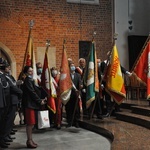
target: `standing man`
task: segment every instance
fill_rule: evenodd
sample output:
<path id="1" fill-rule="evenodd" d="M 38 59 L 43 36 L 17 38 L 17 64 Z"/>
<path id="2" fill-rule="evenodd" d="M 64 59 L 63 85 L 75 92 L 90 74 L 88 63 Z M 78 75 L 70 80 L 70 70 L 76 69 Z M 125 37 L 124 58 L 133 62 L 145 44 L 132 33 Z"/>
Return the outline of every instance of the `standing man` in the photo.
<path id="1" fill-rule="evenodd" d="M 80 66 L 76 67 L 75 72 L 80 74 L 81 76 L 81 78 L 82 82 L 83 82 L 84 72 L 85 72 L 86 60 L 84 58 L 80 58 L 78 62 L 80 64 L 78 65 Z M 86 85 L 85 87 L 84 82 L 83 85 L 83 86 L 81 90 L 81 98 L 82 102 L 83 114 L 87 114 L 87 113 L 86 110 L 87 112 L 86 107 Z"/>
<path id="2" fill-rule="evenodd" d="M 18 105 L 20 100 L 22 96 L 22 90 L 17 87 L 17 83 L 15 79 L 11 74 L 11 70 L 10 65 L 6 62 L 8 61 L 5 61 L 5 65 L 4 72 L 7 80 L 10 86 L 10 105 L 8 111 L 6 124 L 5 129 L 7 132 L 6 136 L 5 137 L 5 141 L 9 141 L 13 138 L 10 137 L 10 134 L 13 128 L 15 118 Z"/>
<path id="3" fill-rule="evenodd" d="M 10 104 L 10 87 L 7 80 L 5 75 L 4 72 L 5 65 L 4 60 L 3 58 L 0 58 L 0 147 L 3 148 L 8 148 L 9 143 L 7 143 L 4 139 L 7 132 L 5 129 L 7 118 L 8 111 Z"/>
<path id="4" fill-rule="evenodd" d="M 67 127 L 69 127 L 73 125 L 76 127 L 78 127 L 78 121 L 77 121 L 79 118 L 79 109 L 78 100 L 79 92 L 82 86 L 81 77 L 78 73 L 75 72 L 75 66 L 73 62 L 71 64 L 70 62 L 70 66 L 69 64 L 70 68 L 71 78 L 73 83 L 73 87 L 71 93 L 70 99 L 66 105 L 65 105 L 67 120 L 68 124 Z"/>

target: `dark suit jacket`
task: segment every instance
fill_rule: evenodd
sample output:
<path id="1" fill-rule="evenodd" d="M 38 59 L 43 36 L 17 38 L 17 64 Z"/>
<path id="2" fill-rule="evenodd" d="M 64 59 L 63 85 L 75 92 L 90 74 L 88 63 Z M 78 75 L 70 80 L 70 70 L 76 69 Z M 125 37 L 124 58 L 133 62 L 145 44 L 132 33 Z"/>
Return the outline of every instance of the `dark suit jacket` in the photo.
<path id="1" fill-rule="evenodd" d="M 0 84 L 0 108 L 4 108 L 6 105 L 5 97 L 3 87 L 1 83 Z"/>
<path id="2" fill-rule="evenodd" d="M 39 90 L 36 86 L 33 79 L 27 76 L 24 81 L 23 86 L 23 99 L 22 97 L 23 101 L 23 105 L 26 107 L 24 108 L 39 109 L 40 109 L 40 105 L 41 101 L 39 93 Z"/>
<path id="3" fill-rule="evenodd" d="M 80 90 L 80 85 L 82 84 L 81 79 L 81 75 L 75 72 L 74 75 L 74 79 L 73 77 L 72 81 L 77 89 L 78 90 Z"/>
<path id="4" fill-rule="evenodd" d="M 23 91 L 22 93 L 22 90 L 17 87 L 16 82 L 13 76 L 9 75 L 6 75 L 7 80 L 10 86 L 10 100 L 11 104 L 19 104 L 19 99 L 21 99 L 22 95 Z"/>
<path id="5" fill-rule="evenodd" d="M 2 105 L 6 106 L 10 105 L 10 86 L 5 75 L 5 74 L 0 72 L 1 83 L 3 91 L 2 91 L 3 93 L 4 91 L 5 101 L 0 104 Z M 2 103 L 3 103 L 4 104 L 2 104 Z"/>

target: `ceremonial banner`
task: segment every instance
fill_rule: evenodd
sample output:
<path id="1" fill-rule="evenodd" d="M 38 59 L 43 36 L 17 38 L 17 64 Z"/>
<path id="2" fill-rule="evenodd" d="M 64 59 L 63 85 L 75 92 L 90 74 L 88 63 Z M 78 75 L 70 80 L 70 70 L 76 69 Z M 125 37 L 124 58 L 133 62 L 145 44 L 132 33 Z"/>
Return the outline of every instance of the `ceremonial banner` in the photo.
<path id="1" fill-rule="evenodd" d="M 109 64 L 106 76 L 106 89 L 110 94 L 113 98 L 117 104 L 121 104 L 125 97 L 126 97 L 126 93 L 124 83 L 124 81 L 121 70 L 119 57 L 118 55 L 118 51 L 116 45 L 114 45 L 112 52 L 111 58 L 110 60 L 110 64 Z"/>
<path id="2" fill-rule="evenodd" d="M 71 79 L 69 66 L 68 62 L 67 55 L 65 47 L 65 44 L 63 47 L 62 59 L 60 71 L 60 79 L 59 83 L 60 93 L 60 99 L 61 99 L 63 104 L 66 105 L 70 98 L 72 86 L 72 81 Z"/>
<path id="3" fill-rule="evenodd" d="M 23 66 L 25 67 L 26 66 L 31 66 L 33 69 L 33 78 L 35 82 L 35 83 L 38 87 L 37 73 L 36 65 L 35 56 L 35 55 L 33 47 L 33 40 L 31 36 L 30 35 L 29 40 L 27 46 L 27 52 L 26 50 L 27 55 L 25 55 L 26 59 L 25 57 L 25 62 Z"/>
<path id="4" fill-rule="evenodd" d="M 48 59 L 47 52 L 48 54 L 48 49 L 47 47 L 45 54 L 44 60 L 43 69 L 41 77 L 41 84 L 42 88 L 44 88 L 48 94 L 47 101 L 47 105 L 50 110 L 52 110 L 53 113 L 56 113 L 56 111 L 55 98 L 57 97 L 56 92 L 56 90 L 52 81 L 52 78 L 50 70 L 48 64 Z"/>
<path id="5" fill-rule="evenodd" d="M 92 101 L 96 100 L 95 99 L 96 92 L 99 92 L 99 87 L 98 72 L 97 59 L 95 47 L 94 42 L 93 43 L 92 41 L 91 46 L 88 59 L 86 66 L 85 74 L 85 78 L 84 78 L 86 85 L 86 108 L 89 108 L 90 104 L 91 106 Z"/>
<path id="6" fill-rule="evenodd" d="M 141 81 L 146 87 L 147 85 L 147 99 L 150 99 L 150 41 L 148 40 L 145 46 L 140 54 L 140 56 L 139 56 L 137 61 L 133 69 L 133 73 L 136 75 L 137 79 Z"/>

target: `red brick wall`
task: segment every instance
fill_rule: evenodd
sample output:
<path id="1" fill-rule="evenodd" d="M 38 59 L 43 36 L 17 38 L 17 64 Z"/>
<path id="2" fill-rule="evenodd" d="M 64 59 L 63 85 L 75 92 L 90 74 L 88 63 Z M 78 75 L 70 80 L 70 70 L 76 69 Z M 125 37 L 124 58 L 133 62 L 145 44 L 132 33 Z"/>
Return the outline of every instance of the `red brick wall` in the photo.
<path id="1" fill-rule="evenodd" d="M 106 52 L 111 49 L 112 35 L 111 2 L 110 0 L 100 0 L 100 6 L 93 5 L 89 5 L 71 4 L 66 2 L 66 0 L 5 0 L 0 0 L 0 41 L 10 49 L 14 55 L 17 61 L 17 75 L 20 72 L 22 65 L 26 47 L 29 29 L 28 21 L 32 19 L 36 22 L 32 30 L 32 35 L 34 39 L 34 49 L 36 50 L 37 47 L 45 47 L 46 39 L 50 39 L 52 46 L 56 46 L 57 67 L 60 67 L 63 40 L 66 39 L 67 43 L 66 44 L 68 57 L 72 58 L 77 66 L 78 58 L 78 51 L 79 47 L 78 44 L 79 40 L 86 40 L 90 41 L 95 30 L 97 34 L 95 38 L 97 53 L 99 58 L 106 59 Z"/>

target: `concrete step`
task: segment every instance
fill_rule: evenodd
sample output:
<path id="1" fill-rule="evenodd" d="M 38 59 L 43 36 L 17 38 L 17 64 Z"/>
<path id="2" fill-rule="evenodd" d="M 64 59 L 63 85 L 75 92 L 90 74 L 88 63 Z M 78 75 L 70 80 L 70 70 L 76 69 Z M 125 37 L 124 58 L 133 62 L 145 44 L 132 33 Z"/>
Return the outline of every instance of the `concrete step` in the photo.
<path id="1" fill-rule="evenodd" d="M 136 104 L 133 104 L 124 102 L 124 103 L 121 104 L 120 107 L 126 109 L 130 109 L 131 111 L 131 106 L 136 106 Z"/>
<path id="2" fill-rule="evenodd" d="M 142 115 L 146 116 L 150 116 L 150 107 L 148 106 L 131 106 L 132 112 L 133 113 Z"/>
<path id="3" fill-rule="evenodd" d="M 116 112 L 116 119 L 123 121 L 129 122 L 135 124 L 145 127 L 149 129 L 150 129 L 150 117 L 137 114 L 135 114 L 131 112 L 123 111 L 125 112 Z"/>

